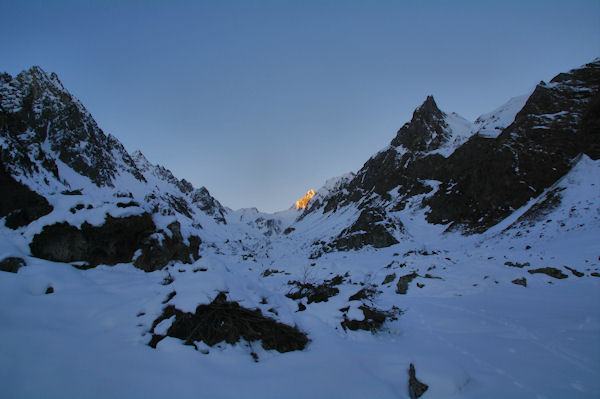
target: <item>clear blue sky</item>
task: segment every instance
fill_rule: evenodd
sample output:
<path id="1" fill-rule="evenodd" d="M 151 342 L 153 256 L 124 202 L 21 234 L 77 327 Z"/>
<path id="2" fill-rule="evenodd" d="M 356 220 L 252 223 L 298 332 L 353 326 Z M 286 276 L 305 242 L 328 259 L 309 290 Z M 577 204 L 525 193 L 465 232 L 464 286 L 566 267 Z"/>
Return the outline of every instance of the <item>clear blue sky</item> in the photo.
<path id="1" fill-rule="evenodd" d="M 515 96 L 528 92 L 537 82 L 600 57 L 600 1 L 338 1 L 58 1 L 0 1 L 1 70 L 13 75 L 35 64 L 58 74 L 66 87 L 87 106 L 105 132 L 117 136 L 130 152 L 140 149 L 152 163 L 160 163 L 197 186 L 205 185 L 220 202 L 233 208 L 255 206 L 267 212 L 287 208 L 310 188 L 317 189 L 327 178 L 359 169 L 372 154 L 385 147 L 428 94 L 433 94 L 443 111 L 458 113 L 471 121 Z"/>

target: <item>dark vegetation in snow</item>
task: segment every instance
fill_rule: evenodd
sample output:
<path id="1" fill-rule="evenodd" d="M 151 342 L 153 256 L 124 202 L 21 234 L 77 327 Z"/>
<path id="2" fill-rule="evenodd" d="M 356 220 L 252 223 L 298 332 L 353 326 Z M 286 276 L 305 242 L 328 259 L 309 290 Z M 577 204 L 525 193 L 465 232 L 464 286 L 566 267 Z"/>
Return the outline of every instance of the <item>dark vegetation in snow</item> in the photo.
<path id="1" fill-rule="evenodd" d="M 195 345 L 194 342 L 203 342 L 209 346 L 213 346 L 224 341 L 229 344 L 234 344 L 243 339 L 248 342 L 261 341 L 262 347 L 266 350 L 276 350 L 280 352 L 286 352 L 304 349 L 309 341 L 308 336 L 297 328 L 279 322 L 262 314 L 261 310 L 244 308 L 234 301 L 228 301 L 225 293 L 220 292 L 210 304 L 199 305 L 194 313 L 182 312 L 171 305 L 164 308 L 162 313 L 154 322 L 151 329 L 153 335 L 149 345 L 154 348 L 166 335 L 183 340 L 188 345 Z M 174 320 L 165 335 L 154 334 L 154 329 L 160 322 L 174 316 Z"/>

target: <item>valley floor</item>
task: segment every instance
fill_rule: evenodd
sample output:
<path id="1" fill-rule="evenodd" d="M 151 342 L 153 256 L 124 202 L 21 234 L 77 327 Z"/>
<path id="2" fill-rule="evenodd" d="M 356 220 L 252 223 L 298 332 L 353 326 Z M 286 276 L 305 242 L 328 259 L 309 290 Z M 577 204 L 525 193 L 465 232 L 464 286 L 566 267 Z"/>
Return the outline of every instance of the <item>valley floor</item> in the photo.
<path id="1" fill-rule="evenodd" d="M 574 231 L 525 249 L 524 238 L 493 238 L 459 244 L 450 238 L 431 247 L 405 242 L 386 249 L 333 253 L 312 261 L 302 253 L 285 252 L 258 259 L 205 250 L 202 258 L 192 265 L 174 264 L 164 271 L 145 273 L 128 264 L 84 270 L 25 256 L 27 264 L 17 274 L 0 272 L 1 321 L 0 338 L 0 396 L 7 398 L 206 397 L 293 398 L 408 398 L 408 364 L 414 363 L 418 379 L 430 386 L 424 398 L 591 398 L 600 396 L 600 278 L 590 275 L 600 270 L 595 231 Z M 175 290 L 177 294 L 168 302 L 185 311 L 193 311 L 199 303 L 209 303 L 220 291 L 228 291 L 228 298 L 248 308 L 259 308 L 284 323 L 299 326 L 311 339 L 306 350 L 284 353 L 263 350 L 259 342 L 209 347 L 200 342 L 198 351 L 175 338 L 165 337 L 154 350 L 148 345 L 152 323 L 159 316 L 168 295 Z M 374 287 L 381 292 L 361 302 L 380 309 L 399 308 L 404 312 L 377 333 L 345 330 L 341 327 L 345 306 L 347 319 L 361 319 L 360 302 L 348 299 L 363 287 Z M 288 280 L 322 281 L 336 275 L 345 276 L 338 293 L 325 302 L 306 304 L 307 309 L 299 313 L 297 303 L 284 295 L 291 290 Z M 395 282 L 381 284 L 388 274 L 404 275 L 414 271 L 419 274 L 404 296 L 396 293 Z M 558 280 L 545 274 L 531 274 L 526 271 L 545 266 L 557 267 L 569 277 Z M 563 267 L 567 264 L 585 275 L 579 278 Z M 510 283 L 525 276 L 527 287 Z M 171 284 L 163 285 L 168 274 L 175 278 Z M 3 252 L 17 250 L 4 244 Z M 531 266 L 510 267 L 506 262 Z M 50 285 L 55 292 L 44 294 Z M 249 353 L 259 355 L 256 363 Z M 579 252 L 571 251 L 575 242 Z"/>

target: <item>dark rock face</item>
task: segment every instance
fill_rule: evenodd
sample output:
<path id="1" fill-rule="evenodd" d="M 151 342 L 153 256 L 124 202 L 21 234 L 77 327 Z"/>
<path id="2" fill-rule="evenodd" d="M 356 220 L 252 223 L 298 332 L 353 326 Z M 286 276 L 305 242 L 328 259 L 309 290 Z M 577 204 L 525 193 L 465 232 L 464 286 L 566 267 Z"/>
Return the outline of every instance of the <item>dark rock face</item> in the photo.
<path id="1" fill-rule="evenodd" d="M 343 230 L 333 244 L 338 250 L 344 250 L 359 249 L 367 245 L 370 245 L 376 248 L 381 248 L 390 246 L 399 243 L 389 232 L 386 228 L 394 228 L 395 226 L 384 219 L 385 215 L 381 211 L 372 208 L 363 210 L 354 224 L 347 229 Z"/>
<path id="2" fill-rule="evenodd" d="M 112 181 L 119 169 L 125 169 L 139 180 L 145 180 L 124 148 L 114 137 L 105 135 L 82 104 L 68 93 L 55 74 L 48 74 L 38 67 L 33 67 L 14 78 L 4 73 L 0 77 L 0 135 L 8 140 L 4 152 L 11 154 L 14 161 L 11 165 L 13 171 L 27 174 L 39 172 L 38 165 L 57 178 L 58 170 L 52 155 L 46 153 L 44 143 L 49 144 L 52 151 L 57 154 L 59 159 L 78 173 L 89 178 L 98 186 L 113 186 Z M 36 163 L 29 157 L 34 155 Z"/>
<path id="3" fill-rule="evenodd" d="M 136 250 L 141 247 L 147 237 L 153 233 L 156 228 L 150 214 L 146 213 L 141 215 L 122 218 L 114 218 L 108 215 L 103 226 L 93 226 L 85 222 L 80 229 L 67 223 L 59 223 L 44 227 L 41 233 L 35 235 L 30 245 L 32 255 L 41 258 L 61 262 L 85 261 L 92 265 L 104 264 L 111 265 L 126 262 L 130 262 Z"/>
<path id="4" fill-rule="evenodd" d="M 438 148 L 448 139 L 446 130 L 447 124 L 444 119 L 446 115 L 438 108 L 433 96 L 428 96 L 423 104 L 415 110 L 411 121 L 403 126 L 397 133 L 396 137 L 392 140 L 391 145 L 396 147 L 401 145 L 407 149 L 414 151 L 430 151 Z"/>
<path id="5" fill-rule="evenodd" d="M 416 399 L 422 396 L 428 389 L 428 385 L 421 382 L 416 378 L 415 366 L 411 363 L 409 367 L 409 397 L 412 399 Z"/>
<path id="6" fill-rule="evenodd" d="M 135 259 L 134 266 L 148 272 L 160 269 L 173 260 L 189 263 L 199 258 L 198 252 L 201 241 L 199 237 L 193 236 L 189 237 L 189 244 L 185 243 L 181 234 L 179 222 L 175 222 L 169 225 L 170 235 L 162 231 L 157 232 L 163 236 L 162 241 L 152 234 L 156 232 L 156 227 L 150 214 L 144 213 L 140 215 L 118 218 L 107 215 L 105 222 L 102 226 L 93 226 L 85 222 L 80 229 L 66 223 L 59 223 L 44 227 L 41 233 L 35 235 L 30 246 L 33 256 L 45 259 L 62 262 L 85 261 L 91 266 L 95 266 L 99 264 L 114 265 L 120 263 L 131 262 L 132 258 L 137 250 L 141 249 L 141 255 Z"/>
<path id="7" fill-rule="evenodd" d="M 438 191 L 422 200 L 421 206 L 428 206 L 427 222 L 439 224 L 449 224 L 448 229 L 469 233 L 482 232 L 503 219 L 530 199 L 537 196 L 567 173 L 579 155 L 584 153 L 596 160 L 600 155 L 600 60 L 558 76 L 548 84 L 539 84 L 513 122 L 496 139 L 474 135 L 447 158 L 437 154 L 426 154 L 445 142 L 447 129 L 443 112 L 438 109 L 433 98 L 429 98 L 415 112 L 412 120 L 401 128 L 389 147 L 370 158 L 355 177 L 320 201 L 319 207 L 311 207 L 308 211 L 334 212 L 341 207 L 354 203 L 361 207 L 377 208 L 383 213 L 402 210 L 411 197 L 429 192 L 433 189 L 427 181 L 439 181 Z M 549 197 L 546 206 L 549 210 L 560 196 Z M 347 240 L 339 242 L 341 247 L 361 245 Z M 409 152 L 399 151 L 400 145 Z M 395 198 L 389 194 L 395 192 Z"/>
<path id="8" fill-rule="evenodd" d="M 262 231 L 265 236 L 270 237 L 274 235 L 277 235 L 281 233 L 281 221 L 276 219 L 268 218 L 261 217 L 256 218 L 253 222 L 248 222 L 248 224 L 253 226 Z"/>
<path id="9" fill-rule="evenodd" d="M 189 207 L 188 203 L 183 197 L 167 194 L 161 197 L 170 205 L 169 214 L 175 215 L 173 214 L 179 213 L 184 215 L 191 219 L 192 219 L 193 210 Z"/>
<path id="10" fill-rule="evenodd" d="M 225 293 L 220 293 L 210 304 L 199 305 L 194 313 L 185 313 L 172 306 L 165 307 L 163 314 L 153 323 L 152 332 L 158 323 L 175 315 L 175 319 L 167 332 L 167 336 L 184 340 L 186 344 L 191 345 L 200 341 L 212 346 L 224 341 L 229 344 L 234 344 L 243 339 L 249 342 L 260 341 L 265 350 L 276 350 L 282 353 L 297 350 L 303 350 L 309 342 L 308 336 L 296 327 L 286 325 L 263 315 L 260 309 L 252 310 L 240 306 L 237 302 L 227 301 Z M 149 345 L 155 347 L 164 336 L 154 335 Z"/>
<path id="11" fill-rule="evenodd" d="M 447 164 L 448 177 L 444 179 L 440 188 L 425 204 L 432 206 L 427 220 L 434 223 L 450 222 L 474 231 L 481 231 L 500 221 L 531 198 L 539 195 L 568 171 L 574 159 L 581 153 L 589 153 L 595 156 L 600 139 L 600 134 L 589 131 L 590 126 L 598 124 L 598 114 L 593 112 L 597 107 L 600 85 L 600 62 L 594 62 L 583 67 L 557 76 L 548 84 L 539 84 L 513 122 L 495 139 L 487 139 L 475 136 L 449 157 Z"/>
<path id="12" fill-rule="evenodd" d="M 220 223 L 227 224 L 225 219 L 226 211 L 224 207 L 214 198 L 213 198 L 205 187 L 201 187 L 201 188 L 194 191 L 191 195 L 192 203 L 205 213 L 212 216 L 216 221 Z"/>
<path id="13" fill-rule="evenodd" d="M 27 225 L 33 221 L 51 212 L 53 208 L 46 199 L 16 180 L 4 169 L 4 160 L 0 165 L 0 202 L 0 217 L 6 216 L 5 226 L 14 229 Z"/>
<path id="14" fill-rule="evenodd" d="M 8 272 L 13 273 L 17 273 L 19 268 L 26 266 L 26 262 L 22 258 L 14 257 L 7 257 L 0 261 L 0 271 Z"/>
<path id="15" fill-rule="evenodd" d="M 134 265 L 143 270 L 149 272 L 161 269 L 171 261 L 180 261 L 184 263 L 191 263 L 199 258 L 198 250 L 202 240 L 196 236 L 189 237 L 189 245 L 186 245 L 180 230 L 180 224 L 177 222 L 173 222 L 168 227 L 172 235 L 163 233 L 163 238 L 160 240 L 154 237 L 147 238 L 139 247 L 143 253 L 135 260 Z"/>

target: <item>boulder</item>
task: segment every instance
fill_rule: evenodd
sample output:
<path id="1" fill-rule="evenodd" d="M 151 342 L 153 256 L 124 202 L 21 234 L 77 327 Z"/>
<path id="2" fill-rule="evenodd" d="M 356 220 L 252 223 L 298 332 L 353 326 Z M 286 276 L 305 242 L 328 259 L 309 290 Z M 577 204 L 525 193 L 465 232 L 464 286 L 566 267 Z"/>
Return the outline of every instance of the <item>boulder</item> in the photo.
<path id="1" fill-rule="evenodd" d="M 32 255 L 41 258 L 61 262 L 85 261 L 94 266 L 100 264 L 112 265 L 131 261 L 134 254 L 142 246 L 145 241 L 156 229 L 152 217 L 148 212 L 143 214 L 121 218 L 117 218 L 107 215 L 104 224 L 100 226 L 94 226 L 86 222 L 79 228 L 64 222 L 43 227 L 42 232 L 35 235 L 30 245 Z"/>
<path id="2" fill-rule="evenodd" d="M 17 257 L 7 257 L 0 261 L 0 271 L 15 273 L 17 273 L 19 268 L 26 266 L 24 259 Z"/>

